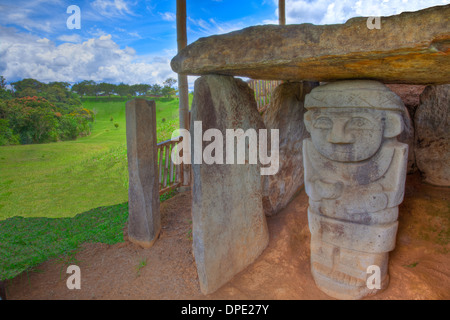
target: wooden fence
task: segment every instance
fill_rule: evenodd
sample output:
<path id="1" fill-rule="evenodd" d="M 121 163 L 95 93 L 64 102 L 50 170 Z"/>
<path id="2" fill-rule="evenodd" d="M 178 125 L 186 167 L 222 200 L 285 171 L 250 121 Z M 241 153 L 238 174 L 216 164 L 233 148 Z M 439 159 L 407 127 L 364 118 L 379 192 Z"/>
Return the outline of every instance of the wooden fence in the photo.
<path id="1" fill-rule="evenodd" d="M 173 149 L 177 146 L 177 144 L 182 142 L 183 137 L 181 136 L 175 139 L 165 141 L 157 144 L 158 154 L 158 167 L 160 187 L 159 194 L 161 195 L 167 192 L 183 185 L 184 179 L 183 169 L 183 165 L 175 165 L 172 160 L 171 154 Z"/>
<path id="2" fill-rule="evenodd" d="M 270 81 L 262 80 L 249 80 L 248 85 L 254 90 L 255 94 L 255 99 L 257 103 L 258 111 L 263 113 L 267 108 L 269 104 L 272 92 L 282 81 L 278 80 L 268 80 Z"/>

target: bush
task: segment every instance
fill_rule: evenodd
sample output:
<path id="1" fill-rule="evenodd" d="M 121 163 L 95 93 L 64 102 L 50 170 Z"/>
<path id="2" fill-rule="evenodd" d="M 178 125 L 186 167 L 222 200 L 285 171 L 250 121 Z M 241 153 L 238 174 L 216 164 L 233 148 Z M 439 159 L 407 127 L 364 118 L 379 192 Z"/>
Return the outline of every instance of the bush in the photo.
<path id="1" fill-rule="evenodd" d="M 79 133 L 78 123 L 74 116 L 68 115 L 66 115 L 61 117 L 59 124 L 59 136 L 61 140 L 75 140 L 77 137 Z"/>
<path id="2" fill-rule="evenodd" d="M 0 146 L 3 145 L 15 145 L 20 144 L 20 138 L 19 136 L 14 134 L 12 130 L 9 127 L 9 121 L 5 119 L 0 119 Z"/>
<path id="3" fill-rule="evenodd" d="M 14 99 L 0 102 L 0 118 L 8 121 L 3 123 L 3 127 L 7 126 L 9 130 L 3 129 L 3 134 L 2 143 L 7 144 L 11 144 L 18 140 L 23 144 L 51 142 L 59 139 L 64 140 L 75 140 L 77 136 L 90 134 L 90 128 L 89 123 L 94 121 L 94 112 L 83 107 L 73 106 L 66 110 L 58 109 L 55 105 L 44 98 L 34 96 Z M 11 137 L 18 137 L 16 140 Z M 68 109 L 71 113 L 66 113 Z"/>

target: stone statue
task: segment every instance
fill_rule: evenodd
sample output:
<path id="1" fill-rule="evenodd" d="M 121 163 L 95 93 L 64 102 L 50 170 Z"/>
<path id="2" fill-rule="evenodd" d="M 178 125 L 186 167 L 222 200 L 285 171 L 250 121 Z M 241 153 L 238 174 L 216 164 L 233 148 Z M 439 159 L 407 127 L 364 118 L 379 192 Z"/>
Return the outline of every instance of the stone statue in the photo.
<path id="1" fill-rule="evenodd" d="M 308 217 L 311 236 L 311 270 L 317 286 L 328 295 L 340 299 L 359 299 L 385 288 L 388 283 L 388 252 L 394 250 L 398 223 L 398 206 L 403 200 L 408 151 L 408 145 L 398 142 L 396 137 L 401 133 L 404 127 L 402 115 L 406 110 L 401 99 L 380 82 L 367 80 L 355 80 L 330 83 L 314 88 L 305 98 L 305 108 L 308 110 L 304 117 L 305 124 L 312 137 L 303 141 L 303 157 L 305 173 L 305 186 L 309 199 Z M 379 266 L 379 286 L 376 288 L 376 279 L 369 285 L 368 277 L 372 275 L 369 266 Z"/>

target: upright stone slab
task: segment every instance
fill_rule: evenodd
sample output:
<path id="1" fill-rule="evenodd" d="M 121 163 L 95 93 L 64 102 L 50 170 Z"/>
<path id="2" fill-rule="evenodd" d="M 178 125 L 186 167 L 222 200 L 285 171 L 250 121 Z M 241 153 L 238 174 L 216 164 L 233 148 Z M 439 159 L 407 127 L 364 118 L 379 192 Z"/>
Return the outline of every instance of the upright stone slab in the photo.
<path id="1" fill-rule="evenodd" d="M 405 108 L 400 98 L 381 83 L 374 81 L 341 81 L 314 88 L 305 98 L 306 113 L 304 119 L 312 138 L 304 140 L 305 189 L 309 197 L 308 217 L 311 234 L 311 268 L 314 279 L 319 288 L 330 296 L 341 299 L 358 299 L 384 288 L 388 285 L 388 252 L 394 249 L 398 222 L 398 206 L 403 200 L 407 164 L 408 146 L 397 141 L 397 136 L 404 130 L 403 115 Z M 369 287 L 367 281 L 374 271 L 379 277 L 379 282 L 370 278 Z"/>
<path id="2" fill-rule="evenodd" d="M 253 92 L 243 80 L 227 76 L 206 75 L 196 80 L 191 115 L 192 172 L 193 176 L 192 194 L 193 246 L 201 290 L 205 294 L 212 293 L 253 262 L 262 252 L 268 244 L 268 231 L 262 205 L 262 192 L 260 170 L 260 165 L 249 163 L 248 150 L 246 151 L 245 164 L 226 164 L 225 138 L 227 129 L 259 130 L 265 127 L 258 112 Z M 194 163 L 195 153 L 195 140 L 202 138 L 197 136 L 195 121 L 202 121 L 203 132 L 209 129 L 217 129 L 223 134 L 223 154 L 224 164 L 198 164 Z M 213 142 L 203 142 L 202 151 L 206 149 Z M 245 149 L 249 149 L 247 141 Z M 234 152 L 237 153 L 235 144 Z"/>
<path id="3" fill-rule="evenodd" d="M 126 123 L 127 149 L 129 176 L 129 209 L 128 232 L 129 240 L 145 248 L 151 247 L 159 234 L 161 226 L 159 194 L 159 179 L 157 159 L 156 118 L 156 107 L 154 101 L 147 101 L 143 99 L 134 99 L 126 103 Z"/>
<path id="4" fill-rule="evenodd" d="M 286 206 L 295 194 L 304 184 L 302 153 L 302 141 L 309 136 L 303 122 L 303 116 L 306 111 L 304 108 L 304 96 L 319 84 L 312 82 L 285 82 L 276 87 L 272 94 L 269 107 L 265 113 L 263 119 L 267 129 L 270 130 L 275 129 L 279 130 L 279 171 L 274 175 L 267 175 L 263 176 L 263 186 L 264 194 L 263 203 L 266 216 L 274 215 Z"/>
<path id="5" fill-rule="evenodd" d="M 450 186 L 450 84 L 444 85 L 435 85 L 426 87 L 420 97 L 420 104 L 415 114 L 416 142 L 415 150 L 417 166 L 423 176 L 425 182 L 439 186 Z"/>

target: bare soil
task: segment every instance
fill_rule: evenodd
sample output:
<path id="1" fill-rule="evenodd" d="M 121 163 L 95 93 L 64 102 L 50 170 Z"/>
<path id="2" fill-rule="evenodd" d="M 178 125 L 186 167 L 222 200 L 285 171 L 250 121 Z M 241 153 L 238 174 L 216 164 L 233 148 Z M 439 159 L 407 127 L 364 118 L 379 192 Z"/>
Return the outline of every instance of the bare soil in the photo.
<path id="1" fill-rule="evenodd" d="M 205 296 L 200 292 L 195 263 L 192 253 L 190 197 L 189 192 L 179 194 L 163 203 L 161 207 L 163 228 L 159 239 L 151 249 L 143 249 L 129 242 L 111 245 L 97 243 L 85 244 L 76 255 L 77 264 L 81 269 L 81 290 L 68 290 L 66 284 L 67 276 L 66 271 L 67 266 L 55 259 L 39 265 L 38 272 L 23 274 L 7 282 L 8 299 L 192 299 L 332 299 L 316 287 L 310 272 L 309 251 L 310 235 L 307 220 L 307 197 L 303 189 L 288 206 L 276 216 L 267 219 L 270 233 L 270 244 L 258 259 L 215 293 Z M 421 184 L 419 175 L 408 176 L 404 202 L 400 207 L 399 226 L 396 249 L 390 253 L 390 284 L 386 290 L 366 299 L 450 299 L 450 247 L 449 243 L 450 189 Z"/>

